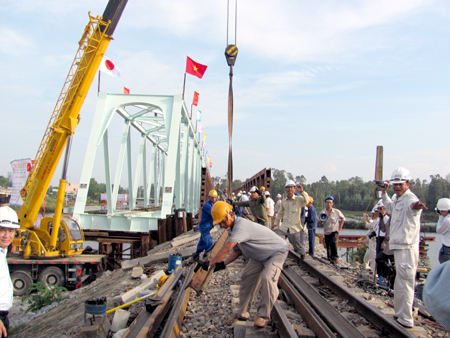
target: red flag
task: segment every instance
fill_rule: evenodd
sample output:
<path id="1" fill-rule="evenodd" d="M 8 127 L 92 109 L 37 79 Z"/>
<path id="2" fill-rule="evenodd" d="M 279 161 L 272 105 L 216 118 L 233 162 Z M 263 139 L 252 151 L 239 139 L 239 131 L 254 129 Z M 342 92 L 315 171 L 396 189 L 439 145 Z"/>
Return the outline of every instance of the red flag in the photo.
<path id="1" fill-rule="evenodd" d="M 202 78 L 207 68 L 207 66 L 196 62 L 187 56 L 186 71 L 186 73 L 188 73 L 192 75 L 199 77 L 197 78 Z"/>
<path id="2" fill-rule="evenodd" d="M 125 87 L 123 87 L 123 90 L 124 94 L 130 94 L 130 89 L 129 89 Z"/>
<path id="3" fill-rule="evenodd" d="M 194 93 L 192 105 L 197 106 L 198 106 L 199 93 L 195 91 L 194 92 Z"/>

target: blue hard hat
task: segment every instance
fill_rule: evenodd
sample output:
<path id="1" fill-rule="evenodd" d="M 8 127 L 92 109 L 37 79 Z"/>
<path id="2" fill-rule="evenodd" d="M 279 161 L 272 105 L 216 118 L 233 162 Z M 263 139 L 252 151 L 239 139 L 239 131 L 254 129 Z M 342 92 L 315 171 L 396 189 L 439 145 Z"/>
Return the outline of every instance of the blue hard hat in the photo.
<path id="1" fill-rule="evenodd" d="M 330 200 L 334 201 L 334 200 L 333 196 L 330 195 L 326 197 L 325 200 L 325 201 Z"/>

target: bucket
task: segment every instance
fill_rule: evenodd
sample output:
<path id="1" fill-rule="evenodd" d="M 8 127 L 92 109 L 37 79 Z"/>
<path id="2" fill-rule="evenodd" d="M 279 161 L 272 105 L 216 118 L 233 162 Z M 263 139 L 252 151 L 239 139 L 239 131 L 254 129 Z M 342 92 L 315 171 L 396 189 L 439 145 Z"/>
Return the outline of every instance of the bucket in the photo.
<path id="1" fill-rule="evenodd" d="M 107 301 L 106 297 L 103 297 L 99 299 L 90 299 L 85 301 L 84 322 L 86 325 L 86 314 L 89 314 L 94 316 L 95 318 L 95 315 L 106 315 Z"/>
<path id="2" fill-rule="evenodd" d="M 423 300 L 423 292 L 424 284 L 417 284 L 416 287 L 416 292 L 417 298 L 421 300 L 422 302 Z"/>
<path id="3" fill-rule="evenodd" d="M 181 265 L 182 261 L 182 256 L 179 254 L 170 254 L 169 257 L 168 268 L 168 272 L 169 274 L 173 273 L 178 266 Z"/>

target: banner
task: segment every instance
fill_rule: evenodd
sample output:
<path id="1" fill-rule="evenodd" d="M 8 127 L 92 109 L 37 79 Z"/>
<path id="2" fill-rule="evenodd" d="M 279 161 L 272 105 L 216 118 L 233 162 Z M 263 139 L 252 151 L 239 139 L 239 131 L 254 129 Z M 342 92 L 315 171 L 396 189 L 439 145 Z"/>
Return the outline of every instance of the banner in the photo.
<path id="1" fill-rule="evenodd" d="M 117 197 L 117 202 L 128 202 L 129 198 L 129 195 L 127 194 L 118 194 Z M 105 193 L 101 193 L 100 198 L 101 201 L 107 201 L 107 194 Z"/>
<path id="2" fill-rule="evenodd" d="M 23 206 L 23 200 L 20 195 L 20 191 L 24 186 L 28 177 L 29 172 L 31 169 L 32 163 L 32 159 L 22 159 L 20 160 L 15 160 L 11 162 L 12 170 L 13 168 L 12 176 L 11 181 L 12 179 L 12 191 L 10 201 L 10 205 L 17 206 Z"/>

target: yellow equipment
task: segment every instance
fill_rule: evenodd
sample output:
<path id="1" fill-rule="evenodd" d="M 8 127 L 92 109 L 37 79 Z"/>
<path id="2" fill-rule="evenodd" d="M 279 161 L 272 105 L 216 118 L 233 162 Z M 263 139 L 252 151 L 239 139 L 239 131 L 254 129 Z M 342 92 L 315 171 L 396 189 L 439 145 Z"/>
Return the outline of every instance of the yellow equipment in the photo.
<path id="1" fill-rule="evenodd" d="M 80 119 L 79 113 L 118 22 L 128 0 L 110 0 L 102 16 L 92 17 L 89 12 L 89 22 L 84 31 L 81 39 L 78 43 L 79 47 L 62 90 L 52 114 L 27 180 L 21 192 L 24 202 L 19 213 L 20 228 L 17 232 L 13 245 L 20 246 L 24 254 L 24 258 L 35 257 L 54 257 L 78 254 L 82 252 L 84 237 L 82 229 L 76 220 L 68 216 L 61 217 L 65 192 L 67 167 L 70 150 L 71 138 Z M 47 217 L 42 220 L 38 229 L 33 226 L 61 156 L 65 147 L 67 147 L 62 177 L 60 181 L 54 217 Z"/>

